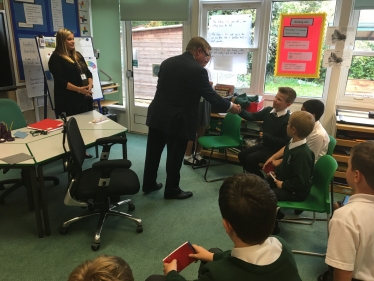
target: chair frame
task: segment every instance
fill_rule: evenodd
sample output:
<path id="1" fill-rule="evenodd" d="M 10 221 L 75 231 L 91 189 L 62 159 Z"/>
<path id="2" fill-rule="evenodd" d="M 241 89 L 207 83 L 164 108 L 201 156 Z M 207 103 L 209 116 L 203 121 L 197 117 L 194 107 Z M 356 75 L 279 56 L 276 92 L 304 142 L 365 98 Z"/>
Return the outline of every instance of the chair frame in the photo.
<path id="1" fill-rule="evenodd" d="M 239 147 L 242 145 L 241 142 L 242 141 L 240 131 L 240 125 L 239 126 L 239 137 L 238 142 L 239 142 L 237 146 L 229 146 L 208 148 L 212 150 L 211 151 L 207 164 L 202 166 L 198 166 L 194 165 L 194 161 L 192 164 L 192 168 L 195 169 L 206 168 L 204 175 L 204 180 L 207 182 L 213 182 L 223 180 L 227 177 L 222 177 L 209 180 L 208 180 L 207 176 L 209 168 L 209 167 L 213 166 L 217 166 L 224 165 L 229 163 L 227 157 L 227 149 L 233 147 Z M 211 164 L 211 161 L 213 153 L 215 149 L 219 150 L 220 149 L 224 149 L 224 154 L 225 156 L 224 163 L 219 163 Z M 224 136 L 224 130 L 225 120 L 227 123 L 227 114 L 223 120 L 222 133 Z M 211 138 L 217 137 L 221 137 L 219 136 L 203 136 L 198 139 L 207 137 L 208 138 L 213 137 Z M 240 120 L 240 124 L 241 124 L 241 118 Z M 227 113 L 230 114 L 232 113 Z M 200 142 L 199 143 L 201 146 Z"/>
<path id="2" fill-rule="evenodd" d="M 67 123 L 65 118 L 64 128 L 63 145 L 66 155 L 68 165 L 69 181 L 70 182 L 68 188 L 64 201 L 65 205 L 72 206 L 88 207 L 88 213 L 68 220 L 62 223 L 60 230 L 60 234 L 67 234 L 69 225 L 82 219 L 96 215 L 100 215 L 95 234 L 94 241 L 90 248 L 94 251 L 97 251 L 100 247 L 100 238 L 106 216 L 117 216 L 124 217 L 133 221 L 136 223 L 136 232 L 139 233 L 143 232 L 142 220 L 127 213 L 114 210 L 117 207 L 124 204 L 128 204 L 128 211 L 132 211 L 136 208 L 131 199 L 127 199 L 115 203 L 111 203 L 109 198 L 104 196 L 105 190 L 109 183 L 112 170 L 119 168 L 130 168 L 131 162 L 126 159 L 116 160 L 108 160 L 111 146 L 118 143 L 125 146 L 127 141 L 126 137 L 109 137 L 97 139 L 95 145 L 99 145 L 103 146 L 100 158 L 100 161 L 96 162 L 91 167 L 101 173 L 99 178 L 98 187 L 102 194 L 96 195 L 96 198 L 102 199 L 104 200 L 96 203 L 93 199 L 86 202 L 78 201 L 71 196 L 71 190 L 77 180 L 76 176 L 80 175 L 72 174 L 71 172 L 74 165 L 71 154 L 65 148 L 65 134 L 67 134 Z"/>
<path id="3" fill-rule="evenodd" d="M 280 220 L 279 219 L 280 222 L 293 223 L 299 224 L 310 225 L 314 224 L 315 221 L 327 221 L 327 236 L 329 236 L 329 229 L 330 213 L 330 209 L 329 212 L 325 212 L 326 214 L 326 219 L 322 219 L 316 218 L 316 212 L 312 210 L 313 214 L 313 217 L 287 217 Z M 325 257 L 327 253 L 319 253 L 304 251 L 297 250 L 293 250 L 292 249 L 293 253 L 308 255 L 323 257 Z M 298 210 L 304 210 L 303 206 L 297 207 L 299 206 L 294 206 L 290 207 L 284 204 L 287 204 L 287 202 L 283 203 L 282 201 L 278 202 L 278 206 L 282 208 L 282 207 L 295 209 Z M 333 157 L 329 155 L 326 155 L 321 157 L 322 159 L 322 157 L 326 158 L 326 157 L 330 158 L 335 161 L 335 167 L 334 172 L 333 171 L 331 177 L 332 178 L 335 171 L 337 167 L 337 163 Z M 330 193 L 327 191 L 325 191 L 326 196 L 329 197 Z M 327 189 L 329 187 L 332 179 L 331 179 L 327 185 Z M 330 200 L 330 198 L 325 198 L 325 200 Z M 331 205 L 329 201 L 329 206 L 331 209 Z M 299 202 L 293 202 L 296 204 Z"/>

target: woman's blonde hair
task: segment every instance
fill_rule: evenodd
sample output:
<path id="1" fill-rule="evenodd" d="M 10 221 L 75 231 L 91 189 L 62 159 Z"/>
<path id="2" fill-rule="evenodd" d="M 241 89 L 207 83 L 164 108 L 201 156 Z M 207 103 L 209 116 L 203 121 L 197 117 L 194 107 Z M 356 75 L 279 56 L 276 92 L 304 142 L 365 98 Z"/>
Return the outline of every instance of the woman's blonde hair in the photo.
<path id="1" fill-rule="evenodd" d="M 71 63 L 78 62 L 80 58 L 75 49 L 75 47 L 73 50 L 69 51 L 66 46 L 65 42 L 69 36 L 74 34 L 71 30 L 64 28 L 62 28 L 57 32 L 56 37 L 56 45 L 55 52 L 62 57 Z"/>
<path id="2" fill-rule="evenodd" d="M 123 259 L 117 256 L 112 256 L 105 255 L 97 257 L 93 260 L 88 260 L 73 270 L 70 275 L 68 281 L 134 281 L 131 268 L 129 266 Z"/>

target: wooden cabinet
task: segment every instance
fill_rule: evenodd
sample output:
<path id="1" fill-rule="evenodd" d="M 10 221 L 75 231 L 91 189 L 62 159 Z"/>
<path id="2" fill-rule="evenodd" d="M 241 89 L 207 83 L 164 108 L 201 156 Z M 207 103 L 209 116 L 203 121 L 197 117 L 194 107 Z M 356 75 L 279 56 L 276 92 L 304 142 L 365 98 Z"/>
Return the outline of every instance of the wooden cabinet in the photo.
<path id="1" fill-rule="evenodd" d="M 120 85 L 117 83 L 113 83 L 112 85 L 104 86 L 102 86 L 103 96 L 104 96 L 104 100 L 100 100 L 100 105 L 101 107 L 118 103 L 118 100 L 107 100 L 106 101 L 105 96 L 108 95 L 119 92 L 118 91 L 118 89 Z M 97 103 L 97 101 L 94 101 L 94 106 L 99 107 L 99 106 Z"/>
<path id="2" fill-rule="evenodd" d="M 374 127 L 355 125 L 336 123 L 336 137 L 337 143 L 333 155 L 334 159 L 338 162 L 338 168 L 334 175 L 335 179 L 334 187 L 334 191 L 347 194 L 352 193 L 351 187 L 339 183 L 345 183 L 345 172 L 347 168 L 350 153 L 350 149 L 356 145 L 369 139 L 374 139 Z"/>

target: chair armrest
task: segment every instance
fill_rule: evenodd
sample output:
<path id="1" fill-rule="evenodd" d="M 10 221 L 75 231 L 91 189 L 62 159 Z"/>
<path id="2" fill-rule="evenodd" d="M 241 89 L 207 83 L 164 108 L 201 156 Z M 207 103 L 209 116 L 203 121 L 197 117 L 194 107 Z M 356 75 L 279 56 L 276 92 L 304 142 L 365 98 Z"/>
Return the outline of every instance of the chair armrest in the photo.
<path id="1" fill-rule="evenodd" d="M 113 144 L 126 144 L 127 142 L 127 138 L 125 137 L 103 137 L 105 138 L 100 138 L 96 140 L 96 144 L 98 145 Z"/>
<path id="2" fill-rule="evenodd" d="M 130 168 L 132 164 L 129 160 L 123 159 L 114 160 L 110 160 L 102 161 L 95 162 L 92 166 L 93 169 L 101 171 L 106 170 L 112 170 L 118 168 L 124 168 L 128 169 Z"/>

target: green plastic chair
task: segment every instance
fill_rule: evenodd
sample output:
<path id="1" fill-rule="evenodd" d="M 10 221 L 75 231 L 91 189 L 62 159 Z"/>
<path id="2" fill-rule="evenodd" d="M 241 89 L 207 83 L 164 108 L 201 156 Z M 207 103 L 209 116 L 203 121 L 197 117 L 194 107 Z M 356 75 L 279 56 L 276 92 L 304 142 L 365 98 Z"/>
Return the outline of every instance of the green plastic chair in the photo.
<path id="1" fill-rule="evenodd" d="M 314 168 L 312 189 L 306 200 L 300 202 L 280 201 L 277 204 L 280 208 L 309 211 L 313 212 L 313 218 L 297 217 L 299 218 L 286 218 L 279 221 L 283 222 L 288 222 L 312 225 L 317 220 L 327 220 L 327 234 L 330 216 L 330 207 L 329 186 L 338 165 L 335 159 L 329 155 L 325 155 L 319 158 Z M 323 254 L 309 252 L 294 250 L 293 252 L 295 253 L 318 256 L 326 256 Z M 325 219 L 316 219 L 316 213 L 325 213 L 328 217 Z M 312 220 L 309 222 L 299 220 L 301 220 Z"/>
<path id="2" fill-rule="evenodd" d="M 333 136 L 329 135 L 329 139 L 330 139 L 328 146 L 328 149 L 326 154 L 332 156 L 337 142 L 335 138 Z M 330 185 L 330 192 L 331 204 L 335 203 L 334 202 L 334 181 L 332 177 Z M 333 209 L 331 205 L 332 212 L 333 214 Z"/>
<path id="3" fill-rule="evenodd" d="M 22 128 L 27 126 L 27 123 L 22 112 L 17 103 L 10 99 L 2 98 L 0 100 L 0 122 L 6 123 L 9 130 L 11 126 L 12 131 Z M 9 179 L 0 181 L 0 190 L 4 190 L 0 196 L 0 204 L 4 204 L 5 197 L 15 190 L 24 185 L 23 179 Z M 31 196 L 31 191 L 27 189 L 29 206 L 30 212 L 33 208 L 33 202 Z M 59 183 L 59 179 L 56 177 L 49 176 L 44 178 L 44 180 L 52 180 L 55 186 Z M 6 184 L 11 184 L 13 185 L 5 189 Z M 24 173 L 23 169 L 21 173 Z"/>
<path id="4" fill-rule="evenodd" d="M 207 175 L 209 167 L 214 165 L 210 164 L 211 160 L 214 150 L 224 149 L 225 153 L 225 159 L 227 164 L 227 148 L 231 148 L 238 147 L 242 146 L 242 139 L 240 131 L 242 118 L 238 115 L 229 113 L 228 112 L 223 121 L 221 132 L 221 136 L 203 136 L 198 139 L 199 144 L 203 147 L 211 151 L 204 175 L 205 182 L 211 182 L 225 179 L 224 177 L 211 180 L 207 180 Z"/>

